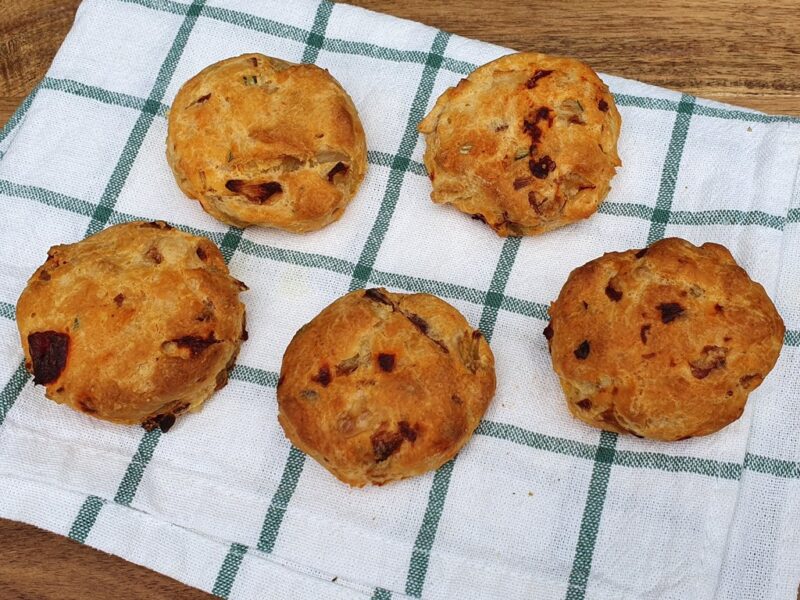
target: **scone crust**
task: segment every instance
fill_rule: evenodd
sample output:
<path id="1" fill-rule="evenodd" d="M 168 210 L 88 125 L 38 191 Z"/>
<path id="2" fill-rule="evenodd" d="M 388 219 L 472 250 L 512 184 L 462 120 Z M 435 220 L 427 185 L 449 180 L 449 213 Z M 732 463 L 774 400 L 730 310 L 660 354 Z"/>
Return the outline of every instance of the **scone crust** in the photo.
<path id="1" fill-rule="evenodd" d="M 234 226 L 263 225 L 296 232 L 317 230 L 338 219 L 358 189 L 366 170 L 366 143 L 363 128 L 352 100 L 337 81 L 325 70 L 311 64 L 295 64 L 258 54 L 248 54 L 215 63 L 194 76 L 181 87 L 170 109 L 168 120 L 167 158 L 178 184 L 187 196 L 199 200 L 205 210 L 219 220 Z"/>
<path id="2" fill-rule="evenodd" d="M 344 482 L 354 486 L 385 483 L 437 469 L 457 453 L 475 430 L 495 391 L 494 359 L 487 340 L 454 308 L 437 297 L 426 294 L 396 294 L 379 288 L 354 291 L 335 301 L 295 334 L 284 355 L 278 387 L 279 419 L 289 440 Z"/>
<path id="3" fill-rule="evenodd" d="M 609 90 L 593 70 L 580 61 L 534 53 L 519 53 L 505 56 L 480 67 L 440 96 L 432 110 L 419 125 L 419 131 L 427 136 L 424 161 L 433 185 L 432 199 L 435 203 L 449 204 L 489 225 L 501 236 L 537 235 L 592 215 L 610 190 L 610 181 L 621 164 L 617 151 L 621 119 Z"/>
<path id="4" fill-rule="evenodd" d="M 18 301 L 16 314 L 27 369 L 34 374 L 34 383 L 44 383 L 46 397 L 94 417 L 122 424 L 142 424 L 149 429 L 159 426 L 166 431 L 180 413 L 197 409 L 218 389 L 225 385 L 244 336 L 245 308 L 238 296 L 245 285 L 230 276 L 221 253 L 212 241 L 176 230 L 164 222 L 132 222 L 111 227 L 74 244 L 55 246 L 49 250 L 47 261 L 33 274 Z"/>
<path id="5" fill-rule="evenodd" d="M 759 385 L 774 366 L 782 347 L 785 325 L 763 287 L 750 279 L 725 247 L 710 242 L 697 247 L 682 239 L 670 238 L 656 242 L 647 249 L 608 253 L 573 271 L 550 309 L 551 322 L 545 332 L 550 344 L 553 365 L 564 390 L 571 413 L 588 424 L 606 430 L 659 440 L 676 440 L 713 433 L 741 417 L 749 393 Z"/>

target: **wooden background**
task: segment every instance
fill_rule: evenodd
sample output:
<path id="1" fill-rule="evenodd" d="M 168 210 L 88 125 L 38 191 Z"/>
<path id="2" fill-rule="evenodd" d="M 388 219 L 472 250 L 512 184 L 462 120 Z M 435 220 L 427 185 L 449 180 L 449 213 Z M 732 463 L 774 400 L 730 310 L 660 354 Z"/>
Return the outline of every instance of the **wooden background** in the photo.
<path id="1" fill-rule="evenodd" d="M 604 0 L 591 2 L 555 1 L 466 0 L 459 2 L 427 0 L 358 0 L 354 4 L 423 22 L 455 33 L 510 47 L 582 58 L 597 70 L 767 112 L 800 115 L 800 7 L 797 0 L 664 0 L 659 2 Z M 177 597 L 193 599 L 211 597 L 130 563 L 26 525 L 0 520 L 0 598 L 72 599 Z M 0 124 L 4 123 L 45 72 L 71 24 L 79 0 L 0 0 Z"/>

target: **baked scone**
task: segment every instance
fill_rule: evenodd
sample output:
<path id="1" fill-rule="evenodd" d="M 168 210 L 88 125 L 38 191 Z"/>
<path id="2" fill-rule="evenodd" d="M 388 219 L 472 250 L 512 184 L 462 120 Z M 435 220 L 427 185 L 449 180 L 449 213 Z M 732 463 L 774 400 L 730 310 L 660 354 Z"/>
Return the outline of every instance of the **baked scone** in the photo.
<path id="1" fill-rule="evenodd" d="M 205 400 L 225 384 L 244 338 L 245 308 L 237 296 L 246 286 L 230 276 L 220 250 L 210 240 L 183 233 L 160 221 L 127 223 L 111 227 L 74 244 L 55 246 L 49 250 L 47 261 L 32 275 L 15 308 L 27 369 L 34 375 L 34 383 L 44 385 L 46 397 L 99 419 L 125 424 L 141 424 L 149 430 L 157 426 L 166 432 L 180 413 L 199 409 Z"/>
<path id="2" fill-rule="evenodd" d="M 419 126 L 419 131 L 427 136 L 424 162 L 434 187 L 431 196 L 434 203 L 449 204 L 489 225 L 501 236 L 537 235 L 592 215 L 608 193 L 616 167 L 622 165 L 616 151 L 621 119 L 608 88 L 591 68 L 576 60 L 533 53 L 519 53 L 502 57 L 478 68 L 456 86 L 445 91 Z"/>
<path id="3" fill-rule="evenodd" d="M 208 213 L 223 222 L 235 226 L 262 225 L 297 232 L 317 230 L 338 219 L 358 189 L 366 170 L 366 143 L 363 128 L 352 100 L 336 80 L 325 70 L 311 64 L 295 64 L 258 54 L 248 54 L 224 60 L 207 67 L 184 84 L 173 101 L 168 120 L 167 158 L 179 186 L 189 197 L 197 199 Z"/>
<path id="4" fill-rule="evenodd" d="M 289 440 L 342 481 L 356 487 L 371 483 L 379 485 L 435 469 L 454 457 L 474 432 L 495 391 L 494 358 L 488 343 L 478 330 L 473 330 L 457 310 L 439 298 L 426 294 L 397 294 L 378 288 L 353 291 L 332 303 L 298 331 L 285 351 L 277 391 L 280 422 Z"/>
<path id="5" fill-rule="evenodd" d="M 659 440 L 677 440 L 713 433 L 741 417 L 749 393 L 758 387 L 777 361 L 784 337 L 784 323 L 762 286 L 751 280 L 725 247 L 710 242 L 697 247 L 680 238 L 663 239 L 644 249 L 608 253 L 574 270 L 550 309 L 551 321 L 544 332 L 549 341 L 553 367 L 558 375 L 571 413 L 586 423 L 602 429 Z"/>

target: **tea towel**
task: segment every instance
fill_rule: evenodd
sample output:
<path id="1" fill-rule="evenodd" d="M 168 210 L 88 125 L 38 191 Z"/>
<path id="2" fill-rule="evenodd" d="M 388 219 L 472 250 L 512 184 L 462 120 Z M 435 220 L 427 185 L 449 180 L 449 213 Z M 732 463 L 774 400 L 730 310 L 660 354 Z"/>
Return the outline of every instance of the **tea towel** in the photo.
<path id="1" fill-rule="evenodd" d="M 500 238 L 484 225 L 430 201 L 417 124 L 440 94 L 483 63 L 511 51 L 342 4 L 304 0 L 83 0 L 72 29 L 44 79 L 2 130 L 0 170 L 0 353 L 0 516 L 31 523 L 133 561 L 225 598 L 365 598 L 694 599 L 794 599 L 800 577 L 800 197 L 800 122 L 795 118 L 766 116 L 604 74 L 624 119 L 618 147 L 623 163 L 598 214 L 587 220 L 535 238 Z M 543 338 L 547 307 L 572 269 L 606 252 L 638 247 L 666 236 L 722 243 L 775 300 L 789 328 L 776 369 L 751 397 L 743 418 L 715 435 L 668 444 L 599 432 L 569 417 Z M 47 400 L 24 371 L 13 306 L 49 246 L 79 240 L 112 224 L 136 219 L 163 219 L 182 229 L 207 236 L 221 246 L 234 276 L 246 282 L 249 334 L 230 383 L 198 413 L 180 418 L 168 434 L 100 422 Z M 459 456 L 433 473 L 381 487 L 349 489 L 288 443 L 276 420 L 275 388 L 283 350 L 297 329 L 346 291 L 369 286 L 437 294 L 458 308 L 491 342 L 497 361 L 498 392 L 475 435 Z M 179 192 L 165 159 L 166 114 L 180 84 L 210 63 L 249 51 L 327 68 L 353 97 L 367 133 L 369 169 L 362 187 L 341 220 L 314 234 L 294 235 L 264 228 L 228 229 Z"/>

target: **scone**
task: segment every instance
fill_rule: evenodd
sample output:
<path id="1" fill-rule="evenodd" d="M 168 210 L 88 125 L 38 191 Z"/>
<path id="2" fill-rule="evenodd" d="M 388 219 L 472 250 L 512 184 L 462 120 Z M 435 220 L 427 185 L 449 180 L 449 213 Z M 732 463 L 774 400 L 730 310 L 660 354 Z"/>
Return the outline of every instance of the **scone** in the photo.
<path id="1" fill-rule="evenodd" d="M 573 271 L 550 309 L 551 322 L 544 331 L 550 345 L 553 367 L 558 375 L 571 413 L 586 423 L 602 429 L 659 440 L 677 440 L 713 433 L 741 417 L 749 393 L 759 386 L 774 365 L 782 348 L 784 323 L 761 285 L 752 281 L 724 246 L 708 242 L 699 247 L 679 238 L 663 239 L 644 249 L 608 253 Z"/>
<path id="2" fill-rule="evenodd" d="M 473 330 L 457 310 L 437 297 L 426 294 L 395 294 L 379 288 L 354 291 L 335 301 L 297 332 L 284 354 L 278 386 L 279 420 L 289 440 L 344 482 L 354 486 L 385 483 L 434 470 L 455 456 L 475 430 L 495 391 L 494 359 L 488 343 L 478 330 Z"/>
<path id="3" fill-rule="evenodd" d="M 34 383 L 44 385 L 46 397 L 99 419 L 125 424 L 141 424 L 149 430 L 157 426 L 166 432 L 182 412 L 199 409 L 203 402 L 224 385 L 245 337 L 245 309 L 238 296 L 246 286 L 231 276 L 219 250 L 210 240 L 180 232 L 163 222 L 134 222 L 111 227 L 79 242 L 50 248 L 46 262 L 32 275 L 16 306 L 17 322 L 25 355 L 25 366 L 34 375 Z"/>
<path id="4" fill-rule="evenodd" d="M 353 102 L 337 81 L 325 70 L 311 64 L 295 64 L 258 54 L 247 54 L 219 62 L 207 67 L 184 84 L 173 101 L 168 118 L 167 158 L 179 186 L 189 197 L 197 199 L 208 213 L 225 223 L 239 227 L 262 225 L 297 232 L 317 230 L 338 219 L 358 189 L 366 170 L 366 145 L 364 132 Z"/>
<path id="5" fill-rule="evenodd" d="M 502 236 L 536 235 L 593 215 L 608 192 L 615 170 L 621 163 L 616 151 L 621 121 L 612 96 L 606 86 L 592 69 L 577 60 L 532 53 L 520 53 L 502 57 L 478 68 L 456 86 L 445 91 L 419 126 L 419 131 L 427 136 L 424 162 L 434 187 L 431 196 L 434 203 L 449 204 L 486 223 Z"/>

